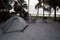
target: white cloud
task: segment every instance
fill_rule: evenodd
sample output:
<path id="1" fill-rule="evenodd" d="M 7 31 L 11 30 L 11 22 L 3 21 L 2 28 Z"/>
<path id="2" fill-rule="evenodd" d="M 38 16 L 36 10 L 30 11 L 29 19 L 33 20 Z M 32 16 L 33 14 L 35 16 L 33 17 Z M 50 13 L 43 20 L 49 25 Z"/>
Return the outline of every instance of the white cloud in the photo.
<path id="1" fill-rule="evenodd" d="M 32 13 L 36 13 L 35 6 L 38 2 L 37 0 L 29 0 L 30 2 L 29 3 L 29 12 Z M 28 0 L 26 0 L 25 0 L 27 4 L 28 4 Z"/>

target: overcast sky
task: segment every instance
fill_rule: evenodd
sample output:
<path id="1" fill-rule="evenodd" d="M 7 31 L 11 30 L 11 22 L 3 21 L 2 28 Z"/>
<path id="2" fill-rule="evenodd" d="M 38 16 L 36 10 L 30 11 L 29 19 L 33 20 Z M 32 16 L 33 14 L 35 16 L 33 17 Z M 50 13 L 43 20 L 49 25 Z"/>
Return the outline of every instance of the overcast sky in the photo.
<path id="1" fill-rule="evenodd" d="M 37 12 L 35 8 L 35 5 L 39 2 L 36 0 L 30 0 L 29 5 L 29 12 L 32 13 L 36 13 Z M 26 0 L 26 1 L 28 5 L 28 0 Z"/>

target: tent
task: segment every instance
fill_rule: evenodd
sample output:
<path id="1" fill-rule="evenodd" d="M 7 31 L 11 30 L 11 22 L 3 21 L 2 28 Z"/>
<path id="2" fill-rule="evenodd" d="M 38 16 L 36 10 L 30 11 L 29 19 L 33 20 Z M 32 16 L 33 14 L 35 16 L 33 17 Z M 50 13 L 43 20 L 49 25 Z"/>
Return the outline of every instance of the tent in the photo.
<path id="1" fill-rule="evenodd" d="M 9 19 L 5 22 L 0 25 L 1 30 L 2 28 L 3 33 L 16 32 L 21 31 L 22 33 L 25 29 L 26 27 L 27 29 L 28 25 L 25 21 L 25 20 L 20 17 L 16 17 L 18 16 L 14 17 L 13 17 Z"/>

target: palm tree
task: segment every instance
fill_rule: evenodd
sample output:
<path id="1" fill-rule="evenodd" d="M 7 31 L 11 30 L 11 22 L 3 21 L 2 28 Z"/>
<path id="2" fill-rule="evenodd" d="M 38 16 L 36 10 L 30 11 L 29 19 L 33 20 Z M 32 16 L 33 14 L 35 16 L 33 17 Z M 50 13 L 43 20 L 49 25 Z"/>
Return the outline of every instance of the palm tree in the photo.
<path id="1" fill-rule="evenodd" d="M 51 11 L 51 7 L 49 7 L 49 17 L 50 19 Z"/>
<path id="2" fill-rule="evenodd" d="M 54 8 L 54 21 L 56 21 L 56 7 L 58 6 L 59 8 L 59 5 L 60 1 L 58 0 L 49 0 L 49 3 L 48 3 L 50 6 Z"/>
<path id="3" fill-rule="evenodd" d="M 44 5 L 46 5 L 47 6 L 48 0 L 42 0 L 42 3 L 43 3 L 43 21 L 44 21 L 45 17 L 44 17 L 44 11 L 46 11 L 46 10 L 49 11 L 48 8 L 45 8 L 45 6 Z M 47 9 L 45 10 L 45 9 Z"/>
<path id="4" fill-rule="evenodd" d="M 37 3 L 35 6 L 35 9 L 37 9 L 36 19 L 39 15 L 39 8 L 43 7 L 39 5 L 41 4 Z"/>
<path id="5" fill-rule="evenodd" d="M 44 20 L 44 7 L 45 9 L 44 4 L 44 0 L 38 0 L 38 1 L 40 5 L 43 9 L 43 22 Z M 42 6 L 42 4 L 43 4 L 43 5 Z"/>
<path id="6" fill-rule="evenodd" d="M 49 17 L 50 19 L 51 11 L 51 7 L 50 6 L 46 8 L 43 9 L 48 12 L 49 12 Z"/>

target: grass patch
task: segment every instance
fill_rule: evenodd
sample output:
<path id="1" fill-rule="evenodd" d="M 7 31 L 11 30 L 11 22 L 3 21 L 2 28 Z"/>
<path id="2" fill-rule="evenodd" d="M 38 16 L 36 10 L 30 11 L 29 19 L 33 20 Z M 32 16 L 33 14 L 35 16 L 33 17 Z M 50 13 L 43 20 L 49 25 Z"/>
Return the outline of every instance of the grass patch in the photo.
<path id="1" fill-rule="evenodd" d="M 38 17 L 34 16 L 30 16 L 33 18 L 31 19 L 38 18 L 43 18 L 43 16 L 36 16 Z M 54 17 L 49 17 L 51 18 L 47 17 L 47 19 L 49 19 L 53 21 L 54 21 Z M 59 22 L 60 22 L 60 17 L 56 17 L 56 21 Z"/>

